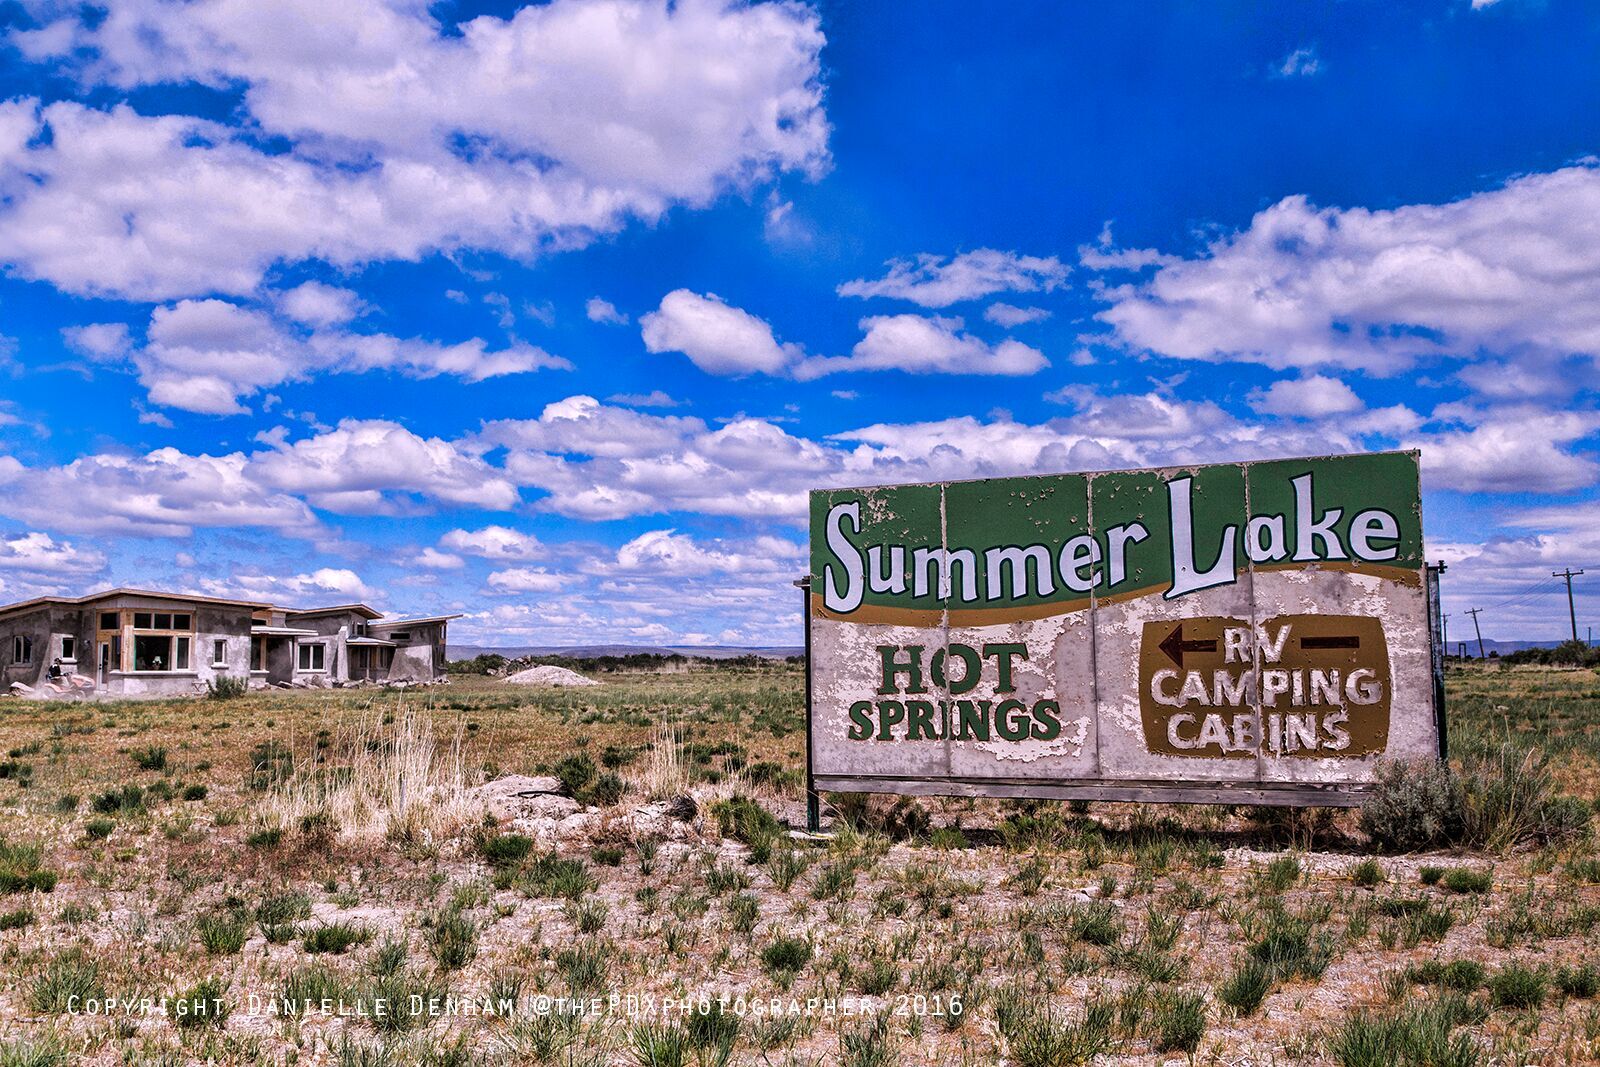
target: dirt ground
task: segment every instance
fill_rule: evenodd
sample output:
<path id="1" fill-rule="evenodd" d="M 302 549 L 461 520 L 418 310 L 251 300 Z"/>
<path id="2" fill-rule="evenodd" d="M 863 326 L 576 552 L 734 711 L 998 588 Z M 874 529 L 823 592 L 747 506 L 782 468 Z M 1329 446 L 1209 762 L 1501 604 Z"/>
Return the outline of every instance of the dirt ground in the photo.
<path id="1" fill-rule="evenodd" d="M 1352 813 L 839 798 L 828 838 L 799 840 L 771 822 L 802 817 L 802 675 L 790 664 L 672 672 L 600 675 L 600 687 L 538 690 L 471 675 L 425 691 L 270 692 L 229 699 L 89 704 L 0 703 L 0 802 L 8 811 L 0 855 L 0 1067 L 16 1064 L 995 1064 L 1554 1064 L 1600 1062 L 1600 856 L 1590 835 L 1481 851 L 1375 855 Z M 1452 756 L 1467 760 L 1506 741 L 1543 747 L 1557 791 L 1595 802 L 1600 675 L 1592 671 L 1457 669 L 1449 675 Z"/>

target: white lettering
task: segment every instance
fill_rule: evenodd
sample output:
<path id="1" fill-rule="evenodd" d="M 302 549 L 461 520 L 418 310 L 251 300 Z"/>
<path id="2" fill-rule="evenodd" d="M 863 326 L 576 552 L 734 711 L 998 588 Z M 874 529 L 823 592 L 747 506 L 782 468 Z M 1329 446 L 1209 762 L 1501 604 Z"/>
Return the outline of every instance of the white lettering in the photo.
<path id="1" fill-rule="evenodd" d="M 1100 562 L 1101 550 L 1094 538 L 1088 535 L 1079 535 L 1068 540 L 1061 550 L 1060 563 L 1060 575 L 1063 582 L 1069 589 L 1080 592 L 1089 592 L 1099 579 L 1099 571 L 1092 566 Z M 1084 577 L 1080 572 L 1086 567 L 1091 568 L 1088 576 Z"/>
<path id="2" fill-rule="evenodd" d="M 1295 562 L 1313 561 L 1321 558 L 1339 560 L 1347 558 L 1344 548 L 1332 528 L 1344 513 L 1342 508 L 1333 508 L 1323 514 L 1320 519 L 1313 520 L 1314 513 L 1312 475 L 1308 473 L 1292 480 L 1296 498 L 1296 545 Z M 1315 539 L 1321 539 L 1327 555 L 1319 557 L 1314 550 Z"/>
<path id="3" fill-rule="evenodd" d="M 1287 555 L 1285 544 L 1284 517 L 1280 515 L 1266 515 L 1253 517 L 1247 525 L 1246 540 L 1247 553 L 1252 562 L 1260 563 L 1283 560 Z M 1262 537 L 1263 533 L 1268 534 L 1268 540 L 1263 542 Z"/>
<path id="4" fill-rule="evenodd" d="M 1373 546 L 1371 540 L 1374 536 L 1398 542 L 1399 536 L 1398 524 L 1395 517 L 1384 511 L 1375 509 L 1359 513 L 1353 521 L 1349 534 L 1351 548 L 1358 558 L 1371 561 L 1394 560 L 1398 554 L 1398 543 L 1384 548 Z"/>
<path id="5" fill-rule="evenodd" d="M 1126 564 L 1126 546 L 1130 543 L 1137 544 L 1149 538 L 1149 530 L 1141 523 L 1136 522 L 1125 526 L 1116 526 L 1107 531 L 1109 554 L 1108 566 L 1110 587 L 1115 587 L 1125 579 L 1127 571 Z"/>
<path id="6" fill-rule="evenodd" d="M 1021 599 L 1031 595 L 1030 566 L 1037 583 L 1038 596 L 1047 596 L 1054 592 L 1050 554 L 1044 545 L 1031 545 L 1026 547 L 1010 546 L 991 548 L 985 551 L 987 588 L 987 599 L 991 601 L 1005 598 L 1002 577 L 1009 564 L 1012 580 L 1010 599 Z"/>
<path id="7" fill-rule="evenodd" d="M 1192 503 L 1192 477 L 1181 477 L 1168 483 L 1172 536 L 1173 586 L 1163 595 L 1166 600 L 1207 588 L 1232 583 L 1236 577 L 1234 556 L 1237 526 L 1225 525 L 1220 549 L 1215 565 L 1203 572 L 1198 571 L 1195 555 Z"/>
<path id="8" fill-rule="evenodd" d="M 868 588 L 875 593 L 903 593 L 906 587 L 905 574 L 905 547 L 898 545 L 888 546 L 889 570 L 886 574 L 883 567 L 884 546 L 873 546 L 868 549 Z"/>
<path id="9" fill-rule="evenodd" d="M 860 552 L 844 533 L 844 522 L 848 517 L 853 527 L 853 532 L 859 535 L 861 529 L 859 501 L 847 502 L 830 507 L 826 525 L 826 537 L 828 548 L 842 564 L 844 580 L 842 588 L 836 578 L 835 568 L 830 564 L 824 568 L 824 605 L 829 611 L 850 612 L 860 606 L 864 591 L 863 566 Z"/>
<path id="10" fill-rule="evenodd" d="M 970 549 L 958 549 L 919 548 L 914 550 L 914 595 L 920 597 L 928 595 L 930 584 L 928 580 L 930 564 L 938 569 L 938 577 L 936 587 L 941 598 L 947 599 L 951 597 L 955 567 L 959 563 L 961 578 L 961 600 L 969 602 L 978 600 L 976 556 Z"/>

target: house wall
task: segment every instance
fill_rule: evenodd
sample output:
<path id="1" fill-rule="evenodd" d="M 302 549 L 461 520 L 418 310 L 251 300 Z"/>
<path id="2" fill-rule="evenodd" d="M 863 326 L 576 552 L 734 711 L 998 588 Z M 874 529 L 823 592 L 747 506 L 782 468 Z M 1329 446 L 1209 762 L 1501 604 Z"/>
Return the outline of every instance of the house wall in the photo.
<path id="1" fill-rule="evenodd" d="M 251 613 L 245 610 L 212 606 L 198 606 L 195 613 L 196 633 L 199 654 L 195 660 L 197 679 L 202 682 L 209 682 L 219 677 L 239 678 L 248 681 L 250 673 L 250 642 L 252 622 Z M 225 655 L 219 666 L 213 657 L 213 642 L 219 639 L 226 642 Z"/>
<path id="2" fill-rule="evenodd" d="M 223 676 L 249 679 L 249 643 L 253 613 L 245 607 L 147 599 L 135 597 L 118 597 L 83 606 L 86 625 L 97 627 L 99 613 L 108 611 L 144 610 L 189 613 L 192 617 L 190 660 L 188 669 L 153 672 L 122 671 L 115 661 L 99 689 L 102 694 L 127 697 L 190 695 L 202 693 L 212 681 Z M 213 642 L 219 639 L 227 644 L 221 667 L 214 663 Z M 122 631 L 122 641 L 130 657 L 134 630 L 125 626 Z M 98 679 L 98 671 L 82 671 Z"/>
<path id="3" fill-rule="evenodd" d="M 63 663 L 63 673 L 70 673 L 81 668 L 85 647 L 81 623 L 82 610 L 47 605 L 0 620 L 0 679 L 8 692 L 11 683 L 20 682 L 36 688 L 44 683 L 50 664 L 60 653 L 62 635 L 74 637 L 78 644 L 79 664 Z M 32 639 L 32 656 L 27 662 L 19 663 L 13 661 L 14 639 L 17 635 Z"/>
<path id="4" fill-rule="evenodd" d="M 363 618 L 355 612 L 345 612 L 333 614 L 297 615 L 291 612 L 286 616 L 288 625 L 300 629 L 314 630 L 320 635 L 326 635 L 325 670 L 321 672 L 304 672 L 298 670 L 298 652 L 296 652 L 296 673 L 304 678 L 321 673 L 330 683 L 348 681 L 350 677 L 349 651 L 345 644 Z M 318 638 L 298 638 L 296 642 L 316 642 Z"/>
<path id="5" fill-rule="evenodd" d="M 409 634 L 406 640 L 398 642 L 388 679 L 398 681 L 432 680 L 442 676 L 445 658 L 446 623 L 441 621 L 421 624 L 409 624 L 393 629 L 374 630 L 374 635 L 394 641 L 396 632 Z"/>
<path id="6" fill-rule="evenodd" d="M 296 654 L 294 641 L 285 639 L 269 639 L 266 646 L 267 678 L 273 682 L 288 682 L 294 677 L 296 670 Z"/>

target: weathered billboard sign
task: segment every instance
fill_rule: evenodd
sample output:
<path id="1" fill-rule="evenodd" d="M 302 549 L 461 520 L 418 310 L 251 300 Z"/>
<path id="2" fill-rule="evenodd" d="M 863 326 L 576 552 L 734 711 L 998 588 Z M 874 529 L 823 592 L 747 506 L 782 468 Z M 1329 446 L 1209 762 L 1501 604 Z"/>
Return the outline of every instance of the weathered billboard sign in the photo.
<path id="1" fill-rule="evenodd" d="M 809 613 L 812 772 L 818 790 L 1259 803 L 1351 803 L 1380 759 L 1425 756 L 1440 752 L 1416 452 L 1396 452 L 1237 464 L 816 491 L 811 495 Z"/>

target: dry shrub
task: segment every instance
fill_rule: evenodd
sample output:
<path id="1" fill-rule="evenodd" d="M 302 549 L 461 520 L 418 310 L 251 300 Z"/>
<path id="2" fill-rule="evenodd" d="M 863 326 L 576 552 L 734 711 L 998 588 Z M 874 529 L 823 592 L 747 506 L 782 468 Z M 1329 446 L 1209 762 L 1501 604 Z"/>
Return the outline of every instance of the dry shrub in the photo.
<path id="1" fill-rule="evenodd" d="M 1469 761 L 1459 772 L 1435 761 L 1388 762 L 1379 766 L 1373 790 L 1360 812 L 1360 826 L 1380 848 L 1405 851 L 1458 845 L 1500 852 L 1524 844 L 1550 844 L 1580 838 L 1588 833 L 1589 809 L 1580 800 L 1555 794 L 1555 783 L 1547 757 L 1540 751 L 1507 742 L 1492 746 Z"/>
<path id="2" fill-rule="evenodd" d="M 255 827 L 320 837 L 331 835 L 346 839 L 386 839 L 408 844 L 431 844 L 458 836 L 482 820 L 483 804 L 470 795 L 462 754 L 463 728 L 459 723 L 448 745 L 438 745 L 432 716 L 400 700 L 388 720 L 374 707 L 367 707 L 357 720 L 336 730 L 330 745 L 297 761 L 293 772 L 269 789 L 256 808 Z"/>
<path id="3" fill-rule="evenodd" d="M 657 728 L 646 756 L 629 780 L 635 789 L 651 800 L 665 799 L 686 792 L 688 788 L 688 777 L 681 753 L 681 741 L 676 726 L 662 723 Z"/>

